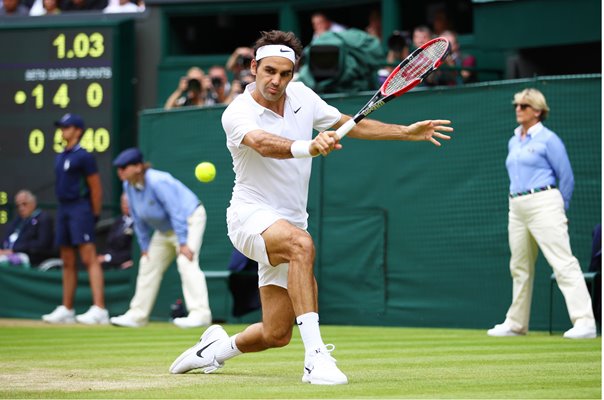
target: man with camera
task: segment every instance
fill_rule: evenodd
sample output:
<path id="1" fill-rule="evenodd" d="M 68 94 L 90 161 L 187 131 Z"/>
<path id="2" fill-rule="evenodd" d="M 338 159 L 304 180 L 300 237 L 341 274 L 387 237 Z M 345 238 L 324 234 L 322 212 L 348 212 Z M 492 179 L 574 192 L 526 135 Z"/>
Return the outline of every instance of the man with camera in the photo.
<path id="1" fill-rule="evenodd" d="M 166 102 L 164 108 L 169 109 L 185 106 L 202 106 L 207 105 L 207 90 L 203 84 L 206 76 L 201 68 L 195 67 L 191 67 L 188 71 L 186 76 L 180 78 L 179 83 L 175 91 L 170 96 Z"/>

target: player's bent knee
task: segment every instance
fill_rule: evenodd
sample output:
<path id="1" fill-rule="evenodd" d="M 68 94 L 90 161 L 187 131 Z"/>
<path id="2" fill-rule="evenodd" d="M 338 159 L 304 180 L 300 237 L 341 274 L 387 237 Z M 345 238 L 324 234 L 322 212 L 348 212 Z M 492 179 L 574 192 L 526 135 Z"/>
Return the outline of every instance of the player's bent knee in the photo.
<path id="1" fill-rule="evenodd" d="M 291 340 L 292 336 L 292 330 L 281 332 L 274 332 L 267 334 L 264 338 L 266 345 L 270 348 L 276 348 L 283 347 L 289 344 Z"/>
<path id="2" fill-rule="evenodd" d="M 293 253 L 293 257 L 310 257 L 314 260 L 315 250 L 314 243 L 311 237 L 306 233 L 302 233 L 297 235 L 293 238 L 291 242 L 293 247 L 292 251 Z"/>

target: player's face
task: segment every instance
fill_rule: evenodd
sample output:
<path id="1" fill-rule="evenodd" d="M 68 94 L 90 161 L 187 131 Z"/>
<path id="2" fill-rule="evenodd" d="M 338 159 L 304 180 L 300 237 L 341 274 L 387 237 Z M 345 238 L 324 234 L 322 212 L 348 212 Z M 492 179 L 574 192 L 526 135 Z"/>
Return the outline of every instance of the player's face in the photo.
<path id="1" fill-rule="evenodd" d="M 256 100 L 260 100 L 262 105 L 262 99 L 269 103 L 276 102 L 282 98 L 285 92 L 286 87 L 293 77 L 293 70 L 294 66 L 290 60 L 286 58 L 277 56 L 263 58 L 260 63 L 252 59 L 252 71 L 256 76 L 256 87 L 255 92 L 262 97 L 255 96 Z"/>

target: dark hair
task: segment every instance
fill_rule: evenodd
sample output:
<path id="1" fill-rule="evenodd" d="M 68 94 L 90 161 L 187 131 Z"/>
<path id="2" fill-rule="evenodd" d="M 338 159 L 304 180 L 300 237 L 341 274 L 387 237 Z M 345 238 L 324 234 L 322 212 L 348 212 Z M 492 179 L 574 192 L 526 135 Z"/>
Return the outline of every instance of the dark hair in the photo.
<path id="1" fill-rule="evenodd" d="M 261 47 L 266 45 L 279 44 L 285 45 L 289 47 L 294 50 L 296 57 L 297 62 L 302 55 L 303 47 L 299 39 L 295 35 L 294 33 L 275 30 L 270 31 L 262 31 L 261 36 L 255 43 L 253 48 L 255 57 L 257 50 Z"/>

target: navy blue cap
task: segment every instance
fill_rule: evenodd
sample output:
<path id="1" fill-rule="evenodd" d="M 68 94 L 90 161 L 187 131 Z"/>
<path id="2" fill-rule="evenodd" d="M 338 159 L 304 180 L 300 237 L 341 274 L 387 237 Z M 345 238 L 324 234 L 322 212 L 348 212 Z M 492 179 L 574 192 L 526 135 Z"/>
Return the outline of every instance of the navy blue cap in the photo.
<path id="1" fill-rule="evenodd" d="M 84 129 L 84 121 L 81 116 L 80 116 L 76 114 L 67 113 L 59 120 L 55 122 L 55 126 L 60 127 L 66 127 L 73 126 L 82 129 Z"/>
<path id="2" fill-rule="evenodd" d="M 129 166 L 127 165 L 142 163 L 143 161 L 143 156 L 138 148 L 129 148 L 124 150 L 114 159 L 113 164 L 114 166 L 119 168 Z"/>

